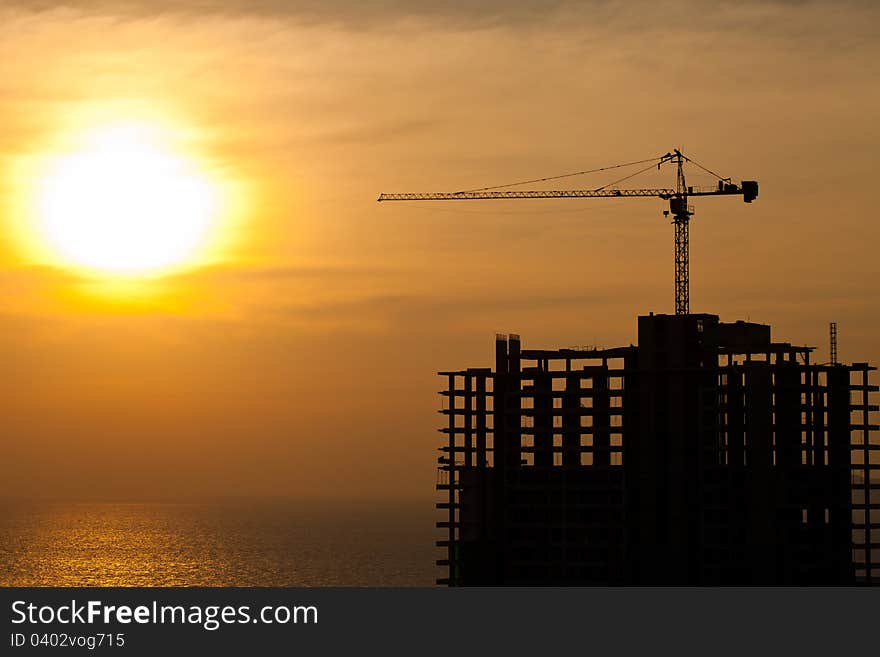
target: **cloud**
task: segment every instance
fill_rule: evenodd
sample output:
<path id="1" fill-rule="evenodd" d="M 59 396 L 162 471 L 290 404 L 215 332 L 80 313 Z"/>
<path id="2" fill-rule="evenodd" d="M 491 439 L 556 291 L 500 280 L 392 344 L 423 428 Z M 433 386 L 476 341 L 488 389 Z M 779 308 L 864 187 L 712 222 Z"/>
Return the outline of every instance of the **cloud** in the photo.
<path id="1" fill-rule="evenodd" d="M 333 279 L 357 279 L 365 277 L 384 277 L 401 274 L 400 268 L 391 266 L 339 265 L 260 266 L 239 266 L 231 264 L 219 264 L 194 269 L 167 277 L 170 282 L 192 282 L 200 284 L 220 284 L 232 282 L 250 282 L 261 283 L 274 281 L 278 282 L 318 278 Z"/>
<path id="2" fill-rule="evenodd" d="M 813 15 L 820 13 L 833 23 L 847 14 L 877 15 L 876 3 L 866 0 L 842 0 L 831 7 L 820 0 L 752 0 L 724 5 L 708 0 L 679 0 L 660 4 L 646 0 L 493 0 L 323 0 L 76 0 L 11 0 L 3 4 L 9 9 L 33 12 L 70 11 L 82 15 L 98 15 L 130 20 L 165 18 L 173 20 L 226 19 L 253 18 L 263 20 L 290 21 L 303 25 L 332 24 L 351 30 L 385 30 L 392 26 L 430 24 L 436 27 L 466 31 L 510 27 L 525 29 L 551 24 L 583 27 L 586 40 L 591 29 L 601 26 L 619 36 L 636 31 L 663 34 L 665 41 L 656 43 L 658 51 L 666 49 L 663 44 L 670 38 L 669 25 L 681 26 L 674 33 L 680 48 L 682 34 L 695 30 L 759 34 L 777 33 L 800 34 L 805 38 L 823 37 L 820 30 L 803 30 Z M 845 40 L 826 33 L 825 38 L 835 40 L 837 46 L 846 47 L 854 38 L 871 34 L 870 25 L 850 23 L 851 32 Z"/>
<path id="3" fill-rule="evenodd" d="M 76 12 L 140 17 L 172 15 L 186 18 L 197 16 L 237 17 L 244 15 L 255 17 L 294 19 L 300 22 L 329 22 L 354 26 L 375 26 L 387 21 L 412 18 L 434 20 L 461 26 L 483 27 L 500 23 L 524 23 L 539 20 L 563 7 L 578 4 L 569 0 L 532 0 L 527 2 L 504 0 L 484 0 L 478 3 L 467 0 L 448 0 L 441 2 L 422 0 L 140 0 L 82 0 L 74 3 L 69 0 L 12 0 L 8 5 L 36 12 L 75 8 Z"/>

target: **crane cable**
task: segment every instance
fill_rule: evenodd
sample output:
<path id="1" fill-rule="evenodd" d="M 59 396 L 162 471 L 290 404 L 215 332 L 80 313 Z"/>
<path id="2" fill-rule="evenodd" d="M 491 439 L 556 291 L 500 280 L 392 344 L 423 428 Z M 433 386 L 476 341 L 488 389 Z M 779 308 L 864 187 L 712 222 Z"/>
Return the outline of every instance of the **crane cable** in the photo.
<path id="1" fill-rule="evenodd" d="M 690 158 L 686 156 L 682 155 L 682 156 L 686 161 L 695 165 L 706 172 L 720 180 L 729 182 L 731 179 L 728 177 L 723 177 Z"/>
<path id="2" fill-rule="evenodd" d="M 657 157 L 638 161 L 615 165 L 602 167 L 594 169 L 559 175 L 517 182 L 505 184 L 465 190 L 455 192 L 459 194 L 505 188 L 524 184 L 528 184 L 542 182 L 598 172 L 642 164 L 649 162 L 653 163 L 651 169 L 657 161 Z M 646 169 L 637 173 L 648 170 Z"/>
<path id="3" fill-rule="evenodd" d="M 653 160 L 650 166 L 635 172 L 631 174 L 597 188 L 593 191 L 600 191 L 608 187 L 613 186 L 619 183 L 634 177 L 649 170 L 654 168 L 655 164 Z"/>
<path id="4" fill-rule="evenodd" d="M 650 162 L 652 165 L 619 179 L 596 188 L 595 191 L 599 191 L 634 177 L 651 169 L 657 164 L 663 162 L 666 156 L 659 158 L 652 158 L 576 172 L 492 186 L 464 190 L 454 193 L 461 194 L 507 188 L 520 185 L 543 182 L 582 175 L 627 167 Z M 722 181 L 729 181 L 730 177 L 724 177 L 714 172 L 692 159 L 682 154 L 683 159 Z"/>

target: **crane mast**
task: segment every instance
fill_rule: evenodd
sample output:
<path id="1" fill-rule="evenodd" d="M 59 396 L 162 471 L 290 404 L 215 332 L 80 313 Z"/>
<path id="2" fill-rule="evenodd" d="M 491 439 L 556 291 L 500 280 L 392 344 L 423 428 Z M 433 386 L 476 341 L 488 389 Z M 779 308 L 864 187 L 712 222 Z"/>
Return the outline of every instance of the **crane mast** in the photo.
<path id="1" fill-rule="evenodd" d="M 618 189 L 610 184 L 593 189 L 545 190 L 514 190 L 498 191 L 498 187 L 511 187 L 520 183 L 460 192 L 394 193 L 381 193 L 377 201 L 424 201 L 579 198 L 626 198 L 649 197 L 660 198 L 669 202 L 669 210 L 664 210 L 664 216 L 671 214 L 675 233 L 674 257 L 675 263 L 675 314 L 680 315 L 689 314 L 689 222 L 694 213 L 693 206 L 688 205 L 688 197 L 696 196 L 741 195 L 745 203 L 751 203 L 758 195 L 758 181 L 742 181 L 739 185 L 732 183 L 730 178 L 720 177 L 675 149 L 657 159 L 653 159 L 543 179 L 548 180 L 650 162 L 658 168 L 667 163 L 674 163 L 676 167 L 676 181 L 675 188 Z M 692 163 L 718 179 L 717 186 L 703 187 L 687 186 L 684 169 L 686 162 Z M 643 169 L 624 180 L 647 170 Z"/>
<path id="2" fill-rule="evenodd" d="M 676 149 L 674 157 L 677 165 L 676 184 L 676 195 L 671 201 L 670 206 L 673 211 L 673 222 L 675 229 L 675 314 L 689 314 L 689 222 L 691 214 L 687 201 L 687 189 L 683 167 L 683 155 Z"/>

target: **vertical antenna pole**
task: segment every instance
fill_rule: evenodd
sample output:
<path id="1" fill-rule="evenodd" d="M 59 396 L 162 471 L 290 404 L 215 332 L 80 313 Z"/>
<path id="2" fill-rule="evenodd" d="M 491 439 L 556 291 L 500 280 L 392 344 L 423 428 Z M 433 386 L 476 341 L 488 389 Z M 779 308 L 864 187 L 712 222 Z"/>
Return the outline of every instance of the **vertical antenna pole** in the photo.
<path id="1" fill-rule="evenodd" d="M 837 322 L 831 322 L 829 326 L 830 332 L 830 363 L 834 365 L 838 364 L 838 351 L 837 346 L 838 346 Z"/>

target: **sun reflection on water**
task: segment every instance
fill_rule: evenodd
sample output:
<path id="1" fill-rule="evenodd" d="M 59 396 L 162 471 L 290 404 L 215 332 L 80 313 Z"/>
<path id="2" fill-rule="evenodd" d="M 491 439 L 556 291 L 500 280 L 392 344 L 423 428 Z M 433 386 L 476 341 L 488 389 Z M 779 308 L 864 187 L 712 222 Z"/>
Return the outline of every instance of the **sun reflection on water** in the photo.
<path id="1" fill-rule="evenodd" d="M 429 507 L 378 511 L 348 506 L 314 508 L 300 505 L 78 504 L 12 506 L 3 510 L 0 522 L 0 586 L 404 586 L 431 585 L 435 576 L 432 519 Z"/>

